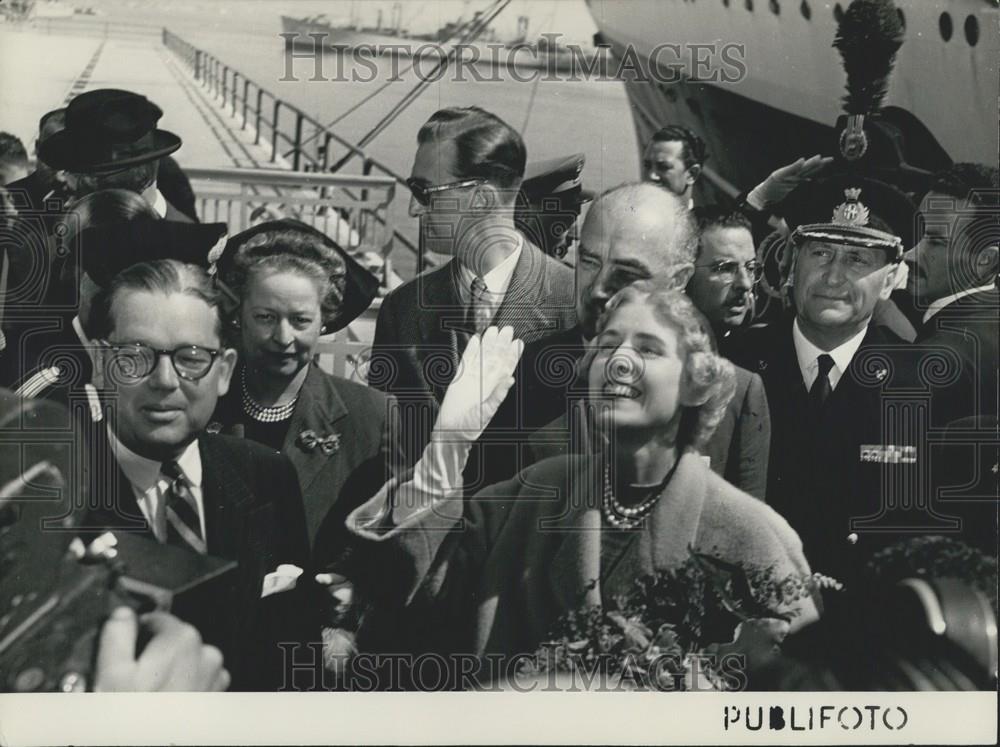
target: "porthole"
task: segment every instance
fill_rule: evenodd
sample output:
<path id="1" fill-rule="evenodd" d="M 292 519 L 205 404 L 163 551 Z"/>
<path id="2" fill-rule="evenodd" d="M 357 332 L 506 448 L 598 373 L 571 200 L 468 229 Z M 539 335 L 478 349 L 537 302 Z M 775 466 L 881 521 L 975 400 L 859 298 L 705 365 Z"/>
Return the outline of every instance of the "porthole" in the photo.
<path id="1" fill-rule="evenodd" d="M 753 12 L 754 8 L 754 5 L 753 0 L 745 0 L 745 6 L 748 12 Z"/>
<path id="2" fill-rule="evenodd" d="M 836 3 L 834 7 L 833 12 L 834 17 L 838 25 L 842 20 L 844 13 L 843 9 L 840 3 Z"/>
<path id="3" fill-rule="evenodd" d="M 906 18 L 904 13 L 902 9 L 897 8 L 897 13 L 901 26 L 905 31 L 906 25 Z"/>
<path id="4" fill-rule="evenodd" d="M 769 7 L 772 13 L 776 15 L 780 15 L 780 4 L 778 0 L 769 0 Z"/>
<path id="5" fill-rule="evenodd" d="M 964 27 L 966 39 L 970 46 L 975 46 L 978 42 L 980 34 L 978 20 L 974 15 L 969 15 L 966 20 Z"/>
<path id="6" fill-rule="evenodd" d="M 800 6 L 800 10 L 801 14 L 807 21 L 811 19 L 811 9 L 807 1 L 803 0 Z"/>
<path id="7" fill-rule="evenodd" d="M 953 23 L 950 15 L 947 11 L 941 14 L 939 21 L 939 28 L 942 39 L 946 42 L 950 40 L 953 34 Z"/>

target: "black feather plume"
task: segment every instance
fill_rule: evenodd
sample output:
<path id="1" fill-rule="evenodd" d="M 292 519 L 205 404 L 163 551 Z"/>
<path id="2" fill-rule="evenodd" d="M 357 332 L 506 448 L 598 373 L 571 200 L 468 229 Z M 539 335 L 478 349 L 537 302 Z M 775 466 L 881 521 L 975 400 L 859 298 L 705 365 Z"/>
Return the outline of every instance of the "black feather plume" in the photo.
<path id="1" fill-rule="evenodd" d="M 903 42 L 904 30 L 902 21 L 892 0 L 854 0 L 842 17 L 833 46 L 837 48 L 842 56 L 847 77 L 847 94 L 844 99 L 846 112 L 850 114 L 870 114 L 878 109 L 887 92 L 889 80 L 896 54 Z"/>

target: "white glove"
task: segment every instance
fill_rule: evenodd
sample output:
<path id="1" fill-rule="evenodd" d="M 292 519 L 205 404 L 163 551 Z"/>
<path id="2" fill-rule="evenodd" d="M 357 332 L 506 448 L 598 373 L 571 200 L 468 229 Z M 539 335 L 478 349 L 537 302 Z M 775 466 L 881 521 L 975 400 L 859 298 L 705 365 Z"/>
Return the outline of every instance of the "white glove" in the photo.
<path id="1" fill-rule="evenodd" d="M 834 160 L 832 157 L 823 157 L 819 155 L 815 155 L 807 159 L 801 158 L 792 163 L 777 169 L 751 191 L 747 198 L 747 203 L 759 211 L 779 203 L 799 185 L 815 176 Z"/>
<path id="2" fill-rule="evenodd" d="M 491 326 L 481 336 L 473 335 L 465 348 L 459 368 L 443 399 L 432 436 L 432 440 L 475 442 L 493 417 L 514 382 L 513 373 L 523 351 L 523 341 L 513 339 L 513 330 L 510 326 L 500 329 Z"/>

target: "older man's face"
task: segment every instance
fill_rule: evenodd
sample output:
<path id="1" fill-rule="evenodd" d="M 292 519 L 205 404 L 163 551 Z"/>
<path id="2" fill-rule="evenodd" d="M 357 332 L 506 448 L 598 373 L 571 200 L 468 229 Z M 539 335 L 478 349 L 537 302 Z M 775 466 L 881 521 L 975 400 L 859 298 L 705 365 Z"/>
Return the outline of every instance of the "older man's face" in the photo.
<path id="1" fill-rule="evenodd" d="M 860 331 L 869 322 L 878 299 L 887 299 L 892 291 L 896 266 L 889 263 L 884 250 L 809 240 L 797 249 L 793 279 L 793 295 L 798 316 L 805 322 L 816 327 L 854 332 Z"/>
<path id="2" fill-rule="evenodd" d="M 576 318 L 588 340 L 594 334 L 597 322 L 607 302 L 618 291 L 637 280 L 654 279 L 668 282 L 675 277 L 677 285 L 683 285 L 691 270 L 690 265 L 678 265 L 671 241 L 677 231 L 668 216 L 656 214 L 652 205 L 639 205 L 633 210 L 597 203 L 589 212 L 583 226 L 577 250 L 576 273 Z"/>
<path id="3" fill-rule="evenodd" d="M 743 323 L 751 307 L 751 299 L 755 282 L 755 275 L 752 269 L 756 256 L 753 238 L 749 230 L 742 227 L 714 226 L 701 233 L 700 248 L 695 271 L 686 290 L 696 306 L 712 324 L 718 327 L 736 327 Z"/>

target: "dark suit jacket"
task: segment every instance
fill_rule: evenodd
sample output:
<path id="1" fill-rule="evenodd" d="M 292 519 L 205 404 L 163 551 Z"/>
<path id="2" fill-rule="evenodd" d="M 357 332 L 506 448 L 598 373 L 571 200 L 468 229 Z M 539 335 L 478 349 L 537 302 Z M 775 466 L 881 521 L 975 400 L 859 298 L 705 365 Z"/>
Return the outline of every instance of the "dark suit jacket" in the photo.
<path id="1" fill-rule="evenodd" d="M 950 350 L 957 356 L 962 367 L 961 376 L 962 385 L 951 389 L 966 395 L 949 402 L 935 419 L 937 423 L 949 423 L 961 418 L 980 415 L 998 416 L 998 362 L 1000 355 L 998 340 L 1000 336 L 1000 292 L 994 289 L 964 296 L 940 310 L 918 330 L 915 344 L 931 352 L 937 349 Z"/>
<path id="2" fill-rule="evenodd" d="M 390 425 L 396 418 L 393 398 L 365 386 L 330 375 L 313 364 L 303 384 L 282 449 L 294 467 L 303 498 L 305 518 L 315 566 L 326 568 L 342 557 L 349 536 L 343 523 L 348 513 L 377 492 L 392 475 L 395 464 L 400 461 L 395 430 Z M 246 416 L 242 410 L 238 387 L 232 387 L 230 393 L 220 401 L 212 420 L 226 433 L 242 437 Z M 336 448 L 309 447 L 301 436 L 309 430 L 320 440 L 336 435 Z"/>
<path id="3" fill-rule="evenodd" d="M 393 291 L 383 302 L 377 322 L 368 377 L 369 385 L 396 396 L 404 416 L 402 427 L 409 437 L 403 451 L 411 463 L 418 459 L 427 441 L 440 402 L 455 372 L 468 337 L 465 318 L 466 311 L 455 283 L 453 261 L 419 276 Z M 512 326 L 515 337 L 529 343 L 543 336 L 571 327 L 575 322 L 574 277 L 571 269 L 548 256 L 526 240 L 506 294 L 492 322 L 496 326 Z M 475 470 L 476 454 L 470 460 L 470 467 Z"/>
<path id="4" fill-rule="evenodd" d="M 955 531 L 956 510 L 934 496 L 924 418 L 937 404 L 926 382 L 920 351 L 883 328 L 870 325 L 862 343 L 819 416 L 810 414 L 806 390 L 795 352 L 790 318 L 746 334 L 742 353 L 734 354 L 741 364 L 763 377 L 771 415 L 771 446 L 767 502 L 786 517 L 802 538 L 807 556 L 814 570 L 840 578 L 848 584 L 864 579 L 864 566 L 873 552 L 914 532 L 933 533 Z"/>
<path id="5" fill-rule="evenodd" d="M 575 377 L 575 364 L 583 356 L 584 342 L 579 328 L 545 338 L 526 346 L 518 372 L 517 381 L 503 407 L 516 407 L 524 423 L 528 424 L 530 457 L 528 463 L 552 456 L 579 451 L 586 445 L 576 442 L 569 431 L 567 415 L 574 402 L 586 396 L 586 381 Z M 712 470 L 741 490 L 760 499 L 765 499 L 770 438 L 770 421 L 767 397 L 760 377 L 736 366 L 736 390 L 716 431 L 701 450 L 702 455 L 709 457 Z M 546 426 L 541 427 L 538 421 L 545 419 Z"/>
<path id="6" fill-rule="evenodd" d="M 235 690 L 270 690 L 284 685 L 282 655 L 277 643 L 283 641 L 300 642 L 320 640 L 318 622 L 314 619 L 315 605 L 308 603 L 310 572 L 304 514 L 293 467 L 287 458 L 253 442 L 226 436 L 204 434 L 198 439 L 203 471 L 203 492 L 208 555 L 238 561 L 236 582 L 229 601 L 232 607 L 217 610 L 223 630 L 219 640 L 209 641 L 221 648 Z M 135 532 L 152 540 L 153 534 L 138 505 L 133 489 L 113 458 L 102 423 L 89 427 L 90 456 L 87 463 L 91 502 L 83 534 L 88 540 L 100 531 Z M 260 599 L 264 577 L 285 562 L 306 570 L 297 589 Z"/>

